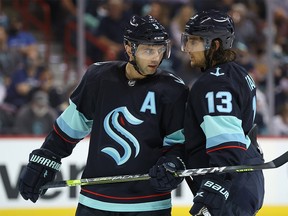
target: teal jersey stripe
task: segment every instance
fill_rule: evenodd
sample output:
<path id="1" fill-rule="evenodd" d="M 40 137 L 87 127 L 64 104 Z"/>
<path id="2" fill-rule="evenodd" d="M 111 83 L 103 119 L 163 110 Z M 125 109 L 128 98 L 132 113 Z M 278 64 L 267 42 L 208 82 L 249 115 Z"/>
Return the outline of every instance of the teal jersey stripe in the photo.
<path id="1" fill-rule="evenodd" d="M 242 127 L 242 121 L 236 117 L 234 116 L 212 116 L 206 115 L 205 117 L 204 115 L 204 120 L 200 125 L 206 137 L 206 148 L 216 147 L 217 146 L 224 143 L 229 142 L 238 142 L 242 143 L 247 146 L 245 147 L 249 149 L 250 142 L 251 142 L 248 136 L 245 135 L 243 130 Z"/>
<path id="2" fill-rule="evenodd" d="M 182 129 L 179 130 L 171 134 L 166 136 L 163 141 L 163 146 L 171 146 L 175 144 L 181 144 L 181 143 L 183 144 L 185 140 L 184 133 L 183 134 L 184 130 Z"/>
<path id="3" fill-rule="evenodd" d="M 215 147 L 224 143 L 229 142 L 238 142 L 242 143 L 246 145 L 246 149 L 249 148 L 250 142 L 249 138 L 245 136 L 242 135 L 244 134 L 221 134 L 223 135 L 216 136 L 212 138 L 207 139 L 206 142 L 206 146 L 207 150 L 209 148 Z"/>
<path id="4" fill-rule="evenodd" d="M 58 117 L 56 121 L 61 130 L 65 133 L 70 137 L 76 139 L 81 139 L 88 135 L 91 131 L 91 129 L 93 121 L 91 120 L 86 119 L 85 116 L 76 109 L 76 105 L 70 100 L 70 104 L 64 112 Z"/>
<path id="5" fill-rule="evenodd" d="M 169 199 L 158 201 L 151 202 L 137 203 L 124 203 L 126 204 L 118 203 L 113 203 L 100 201 L 92 199 L 81 194 L 79 196 L 79 203 L 80 203 L 88 207 L 105 211 L 124 212 L 134 212 L 149 211 L 153 211 L 166 209 L 171 208 L 171 199 Z"/>

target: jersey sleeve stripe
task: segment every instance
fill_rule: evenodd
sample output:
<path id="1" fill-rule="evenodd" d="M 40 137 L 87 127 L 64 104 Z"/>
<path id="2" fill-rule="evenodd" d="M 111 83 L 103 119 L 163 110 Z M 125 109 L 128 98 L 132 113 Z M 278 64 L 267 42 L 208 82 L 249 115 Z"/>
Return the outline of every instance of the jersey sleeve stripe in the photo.
<path id="1" fill-rule="evenodd" d="M 243 144 L 246 148 L 246 149 L 249 148 L 250 142 L 249 138 L 247 136 L 247 138 L 241 134 L 223 134 L 213 137 L 210 138 L 206 140 L 206 147 L 207 149 L 215 147 L 224 143 L 233 142 L 235 142 Z"/>
<path id="2" fill-rule="evenodd" d="M 204 115 L 204 120 L 200 125 L 206 137 L 206 147 L 207 149 L 215 147 L 224 143 L 233 142 L 235 142 L 243 144 L 247 148 L 245 149 L 249 148 L 251 142 L 248 136 L 245 136 L 245 135 L 242 129 L 242 121 L 237 118 L 238 117 L 232 116 L 212 116 L 206 115 L 205 117 Z"/>
<path id="3" fill-rule="evenodd" d="M 183 131 L 185 130 L 181 129 L 171 134 L 166 136 L 163 141 L 163 146 L 171 146 L 175 144 L 183 144 L 185 140 Z"/>
<path id="4" fill-rule="evenodd" d="M 239 146 L 222 146 L 224 147 L 215 148 L 208 150 L 207 149 L 207 153 L 209 153 L 220 150 L 225 149 L 229 149 L 227 148 L 233 149 L 231 148 L 236 148 L 244 150 L 248 150 L 243 147 Z"/>
<path id="5" fill-rule="evenodd" d="M 233 133 L 231 134 L 239 133 L 243 133 L 242 126 L 241 128 L 242 121 L 236 117 L 234 116 L 213 116 L 207 115 L 203 117 L 204 121 L 200 125 L 207 138 L 213 137 L 223 133 Z"/>
<path id="6" fill-rule="evenodd" d="M 81 139 L 88 135 L 91 131 L 92 123 L 94 122 L 91 120 L 87 120 L 83 114 L 79 112 L 76 108 L 76 106 L 71 100 L 68 108 L 56 119 L 57 124 L 62 131 L 70 137 L 74 139 Z"/>
<path id="7" fill-rule="evenodd" d="M 57 124 L 54 124 L 53 127 L 53 129 L 58 136 L 66 142 L 73 144 L 76 144 L 80 141 L 78 140 L 73 141 L 68 139 L 63 136 L 57 127 Z"/>

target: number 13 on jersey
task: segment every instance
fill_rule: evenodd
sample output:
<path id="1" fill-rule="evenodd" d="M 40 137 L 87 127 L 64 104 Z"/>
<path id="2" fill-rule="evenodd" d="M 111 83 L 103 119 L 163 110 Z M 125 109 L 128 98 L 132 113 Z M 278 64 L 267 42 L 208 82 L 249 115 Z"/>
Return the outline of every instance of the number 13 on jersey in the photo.
<path id="1" fill-rule="evenodd" d="M 210 91 L 212 92 L 208 92 L 205 97 L 207 99 L 208 105 L 208 112 L 211 113 L 215 113 L 215 109 L 219 112 L 225 113 L 229 113 L 231 112 L 233 108 L 232 103 L 232 95 L 230 92 L 226 91 L 222 91 L 216 92 L 217 93 Z M 254 95 L 252 102 L 253 116 L 253 120 L 254 122 L 256 111 L 256 97 Z M 216 100 L 217 99 L 218 99 L 220 100 Z"/>

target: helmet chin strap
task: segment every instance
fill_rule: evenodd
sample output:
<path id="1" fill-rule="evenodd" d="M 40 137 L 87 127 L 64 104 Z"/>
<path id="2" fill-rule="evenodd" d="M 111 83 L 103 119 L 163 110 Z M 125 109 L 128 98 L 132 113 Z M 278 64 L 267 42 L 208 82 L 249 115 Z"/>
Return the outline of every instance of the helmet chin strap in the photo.
<path id="1" fill-rule="evenodd" d="M 131 60 L 133 61 L 129 60 L 129 63 L 133 65 L 134 69 L 141 75 L 143 76 L 147 76 L 148 75 L 144 75 L 140 70 L 135 60 Z"/>
<path id="2" fill-rule="evenodd" d="M 134 60 L 129 60 L 129 63 L 133 65 L 134 69 L 141 75 L 145 77 L 153 76 L 155 74 L 150 74 L 146 75 L 141 72 L 136 62 L 136 58 L 134 55 Z"/>

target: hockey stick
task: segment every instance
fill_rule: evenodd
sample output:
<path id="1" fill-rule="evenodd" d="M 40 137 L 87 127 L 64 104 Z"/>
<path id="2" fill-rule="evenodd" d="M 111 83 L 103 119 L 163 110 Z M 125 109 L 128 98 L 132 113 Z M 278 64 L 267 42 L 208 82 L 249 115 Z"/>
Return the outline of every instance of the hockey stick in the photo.
<path id="1" fill-rule="evenodd" d="M 253 165 L 242 165 L 232 166 L 214 167 L 204 168 L 190 169 L 179 171 L 176 173 L 178 177 L 182 177 L 202 175 L 214 173 L 217 174 L 232 172 L 239 172 L 237 173 L 245 172 L 249 172 L 259 170 L 270 169 L 277 168 L 288 162 L 288 151 L 275 159 L 269 162 L 261 164 Z M 124 175 L 105 177 L 90 178 L 73 180 L 56 181 L 50 182 L 41 187 L 41 190 L 50 188 L 78 186 L 90 185 L 99 184 L 116 183 L 125 182 L 145 180 L 149 180 L 150 176 L 147 174 L 136 174 L 134 175 Z"/>

